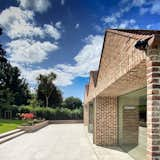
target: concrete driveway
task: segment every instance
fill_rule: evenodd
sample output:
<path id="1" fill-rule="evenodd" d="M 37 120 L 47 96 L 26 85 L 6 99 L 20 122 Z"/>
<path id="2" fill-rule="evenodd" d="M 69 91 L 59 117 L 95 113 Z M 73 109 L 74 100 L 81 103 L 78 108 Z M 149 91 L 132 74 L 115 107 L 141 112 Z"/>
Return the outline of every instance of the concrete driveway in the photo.
<path id="1" fill-rule="evenodd" d="M 0 145 L 0 160 L 133 160 L 129 155 L 125 153 L 120 150 L 108 148 L 100 147 L 93 145 L 88 138 L 84 128 L 83 124 L 56 124 L 54 125 L 50 125 L 36 132 L 32 133 L 28 133 Z"/>

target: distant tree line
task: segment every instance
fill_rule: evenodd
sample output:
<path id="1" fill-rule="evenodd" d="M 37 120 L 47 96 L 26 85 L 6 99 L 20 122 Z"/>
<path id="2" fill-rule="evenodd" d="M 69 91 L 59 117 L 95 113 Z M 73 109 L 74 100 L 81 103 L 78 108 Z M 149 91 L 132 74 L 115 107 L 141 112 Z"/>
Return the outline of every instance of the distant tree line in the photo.
<path id="1" fill-rule="evenodd" d="M 72 110 L 76 110 L 72 113 L 74 114 L 76 113 L 81 114 L 77 117 L 82 117 L 82 101 L 78 98 L 73 97 L 69 97 L 65 99 L 63 99 L 62 94 L 60 90 L 54 83 L 54 82 L 56 78 L 56 74 L 52 72 L 48 74 L 40 74 L 37 78 L 38 87 L 37 88 L 35 93 L 34 94 L 30 92 L 28 84 L 25 79 L 21 77 L 21 73 L 18 67 L 12 66 L 8 60 L 7 61 L 6 53 L 1 44 L 0 45 L 0 113 L 6 110 L 11 110 L 14 112 L 14 116 L 18 111 L 18 108 L 16 107 L 23 106 L 24 109 L 26 107 L 24 106 L 34 108 L 39 107 L 44 108 L 43 112 L 48 108 L 59 108 L 58 110 L 55 110 L 58 114 L 60 108 L 61 112 L 61 108 L 63 108 L 70 109 L 68 110 L 63 109 L 65 110 L 62 111 L 70 115 L 69 110 Z M 2 34 L 2 30 L 0 27 L 0 35 Z M 53 110 L 52 113 L 53 114 L 54 111 Z M 32 111 L 33 109 L 29 110 Z M 81 109 L 79 110 L 76 109 Z"/>

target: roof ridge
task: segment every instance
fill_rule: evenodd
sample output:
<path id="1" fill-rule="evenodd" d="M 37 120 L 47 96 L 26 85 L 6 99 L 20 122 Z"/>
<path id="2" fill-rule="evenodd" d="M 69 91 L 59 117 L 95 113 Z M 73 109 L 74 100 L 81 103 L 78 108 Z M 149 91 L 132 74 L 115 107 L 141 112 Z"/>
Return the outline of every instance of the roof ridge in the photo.
<path id="1" fill-rule="evenodd" d="M 123 30 L 110 29 L 105 32 L 109 32 L 120 35 L 127 37 L 134 38 L 132 39 L 138 40 L 142 37 L 139 36 L 143 36 L 142 35 L 146 37 L 149 37 L 154 34 L 146 35 L 148 34 L 140 34 L 128 32 L 126 32 Z M 138 31 L 138 30 L 137 29 L 137 31 Z"/>

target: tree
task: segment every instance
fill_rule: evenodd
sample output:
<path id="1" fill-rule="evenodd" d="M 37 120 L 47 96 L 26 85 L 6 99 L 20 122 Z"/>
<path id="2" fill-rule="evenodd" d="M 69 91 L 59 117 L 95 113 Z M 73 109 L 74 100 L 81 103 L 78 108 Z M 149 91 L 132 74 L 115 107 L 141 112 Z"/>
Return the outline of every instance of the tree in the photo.
<path id="1" fill-rule="evenodd" d="M 82 101 L 78 98 L 76 98 L 72 96 L 67 98 L 66 98 L 63 103 L 63 107 L 71 109 L 81 108 L 82 106 Z"/>
<path id="2" fill-rule="evenodd" d="M 58 90 L 56 86 L 53 83 L 53 82 L 56 78 L 56 73 L 55 75 L 52 71 L 51 73 L 47 75 L 43 75 L 41 74 L 37 77 L 38 83 L 37 96 L 38 100 L 42 102 L 42 105 L 45 105 L 45 107 L 51 106 L 49 107 L 57 106 L 62 102 L 62 98 L 60 90 Z"/>
<path id="3" fill-rule="evenodd" d="M 6 54 L 5 50 L 2 47 L 2 45 L 0 45 L 0 106 L 11 105 L 16 104 L 14 105 L 18 105 L 27 104 L 27 101 L 30 97 L 30 93 L 28 88 L 28 84 L 26 83 L 25 79 L 21 78 L 20 69 L 19 71 L 18 67 L 14 67 L 10 64 L 5 56 Z M 2 34 L 2 29 L 0 29 L 0 34 Z"/>
<path id="4" fill-rule="evenodd" d="M 38 101 L 37 98 L 36 94 L 31 94 L 31 99 L 28 100 L 29 105 L 33 107 L 34 108 L 40 106 L 41 102 Z"/>

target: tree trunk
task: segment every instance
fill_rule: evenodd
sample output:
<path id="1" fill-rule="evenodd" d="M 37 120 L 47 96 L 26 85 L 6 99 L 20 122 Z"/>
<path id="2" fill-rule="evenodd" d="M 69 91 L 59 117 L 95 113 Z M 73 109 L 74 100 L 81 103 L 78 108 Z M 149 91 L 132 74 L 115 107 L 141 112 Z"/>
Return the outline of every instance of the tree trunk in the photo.
<path id="1" fill-rule="evenodd" d="M 48 107 L 48 97 L 46 95 L 46 107 Z"/>

